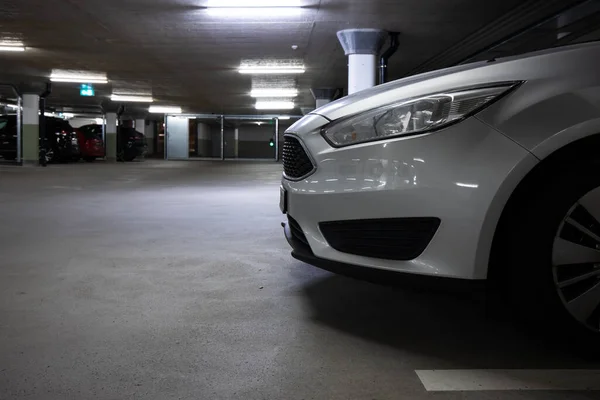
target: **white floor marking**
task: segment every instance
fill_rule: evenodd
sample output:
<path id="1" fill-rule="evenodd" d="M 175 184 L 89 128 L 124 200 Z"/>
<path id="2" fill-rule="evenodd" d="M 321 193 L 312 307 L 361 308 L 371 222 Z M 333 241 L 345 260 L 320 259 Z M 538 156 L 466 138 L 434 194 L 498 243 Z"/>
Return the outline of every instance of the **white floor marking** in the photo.
<path id="1" fill-rule="evenodd" d="M 482 369 L 478 370 L 415 370 L 418 376 L 427 391 L 476 391 L 509 390 L 600 390 L 600 370 L 579 370 L 575 369 L 557 370 L 509 369 Z"/>

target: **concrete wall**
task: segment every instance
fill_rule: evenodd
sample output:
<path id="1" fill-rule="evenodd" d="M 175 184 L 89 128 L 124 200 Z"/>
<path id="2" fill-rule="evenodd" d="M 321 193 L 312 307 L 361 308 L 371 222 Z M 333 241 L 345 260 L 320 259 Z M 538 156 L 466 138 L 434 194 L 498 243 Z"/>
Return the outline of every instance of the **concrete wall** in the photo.
<path id="1" fill-rule="evenodd" d="M 239 141 L 238 145 L 239 151 L 239 158 L 273 159 L 275 155 L 275 148 L 269 146 L 270 139 L 274 139 L 275 125 L 266 124 L 258 126 L 259 125 L 249 125 L 245 124 L 239 126 Z"/>
<path id="2" fill-rule="evenodd" d="M 224 130 L 225 147 L 224 152 L 226 158 L 255 159 L 273 159 L 275 155 L 275 148 L 269 146 L 270 139 L 274 139 L 275 125 L 266 123 L 262 125 L 248 124 L 238 124 L 233 121 L 227 121 Z M 203 158 L 221 158 L 221 132 L 220 121 L 197 120 L 190 124 L 190 141 L 195 134 L 196 143 L 194 147 L 197 153 L 191 152 L 189 156 Z M 279 148 L 280 158 L 282 153 L 283 133 L 291 124 L 288 120 L 287 123 L 280 124 L 280 146 Z M 236 142 L 236 129 L 238 139 Z"/>
<path id="3" fill-rule="evenodd" d="M 225 126 L 224 128 L 225 148 L 224 147 L 225 158 L 236 158 L 236 154 L 235 133 L 235 127 L 229 127 Z"/>
<path id="4" fill-rule="evenodd" d="M 211 154 L 209 157 L 217 158 L 221 158 L 221 130 L 220 123 L 210 124 L 211 146 Z"/>
<path id="5" fill-rule="evenodd" d="M 211 127 L 205 123 L 198 122 L 197 127 L 197 157 L 213 157 L 212 144 Z"/>

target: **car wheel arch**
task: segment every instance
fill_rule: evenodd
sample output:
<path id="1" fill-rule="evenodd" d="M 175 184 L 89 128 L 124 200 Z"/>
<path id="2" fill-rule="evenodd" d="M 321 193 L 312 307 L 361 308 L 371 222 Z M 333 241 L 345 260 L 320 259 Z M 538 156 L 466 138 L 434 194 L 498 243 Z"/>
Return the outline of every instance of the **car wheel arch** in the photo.
<path id="1" fill-rule="evenodd" d="M 486 254 L 479 250 L 483 243 L 478 244 L 477 260 L 481 262 L 482 266 L 485 270 L 485 276 L 497 286 L 504 286 L 507 278 L 505 273 L 507 269 L 503 267 L 503 254 L 506 236 L 510 229 L 508 225 L 511 216 L 522 203 L 524 197 L 528 195 L 547 174 L 551 174 L 566 163 L 575 163 L 583 161 L 600 160 L 600 152 L 593 150 L 600 149 L 600 132 L 569 143 L 555 150 L 539 161 L 525 173 L 512 190 L 507 191 L 511 194 L 502 203 L 500 216 L 494 221 L 489 221 L 493 227 L 493 234 L 489 242 Z"/>

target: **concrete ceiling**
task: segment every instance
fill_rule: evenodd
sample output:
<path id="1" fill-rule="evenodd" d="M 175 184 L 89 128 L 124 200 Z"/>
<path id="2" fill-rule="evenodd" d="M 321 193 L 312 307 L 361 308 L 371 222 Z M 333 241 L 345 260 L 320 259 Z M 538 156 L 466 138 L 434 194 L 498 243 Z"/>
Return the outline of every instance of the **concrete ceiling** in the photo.
<path id="1" fill-rule="evenodd" d="M 572 5 L 579 4 L 581 0 L 304 0 L 301 12 L 285 16 L 255 15 L 214 15 L 204 8 L 205 0 L 4 0 L 0 14 L 0 39 L 19 39 L 29 48 L 25 53 L 0 53 L 0 82 L 19 84 L 41 83 L 47 81 L 52 69 L 67 69 L 103 72 L 109 76 L 110 84 L 96 86 L 96 97 L 80 98 L 77 84 L 55 83 L 49 105 L 102 105 L 106 108 L 115 107 L 106 98 L 114 91 L 134 94 L 151 93 L 159 105 L 180 105 L 186 112 L 255 114 L 254 101 L 248 94 L 253 86 L 262 85 L 293 84 L 301 91 L 295 101 L 297 108 L 291 113 L 300 114 L 299 107 L 315 107 L 309 89 L 323 87 L 347 87 L 346 59 L 336 37 L 336 31 L 349 28 L 376 28 L 401 32 L 399 50 L 390 61 L 389 79 L 456 64 L 497 42 Z M 245 61 L 294 60 L 304 63 L 307 73 L 291 78 L 273 76 L 266 81 L 237 73 L 237 66 Z"/>

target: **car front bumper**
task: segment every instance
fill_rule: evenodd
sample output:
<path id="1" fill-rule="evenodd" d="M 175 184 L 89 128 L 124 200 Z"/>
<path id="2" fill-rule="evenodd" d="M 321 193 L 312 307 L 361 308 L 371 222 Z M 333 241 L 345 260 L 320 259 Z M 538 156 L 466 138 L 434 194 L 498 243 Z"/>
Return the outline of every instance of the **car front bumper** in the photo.
<path id="1" fill-rule="evenodd" d="M 515 166 L 524 162 L 535 164 L 537 160 L 530 153 L 497 131 L 475 118 L 469 118 L 463 122 L 434 133 L 413 137 L 391 139 L 341 148 L 332 148 L 313 125 L 309 131 L 285 132 L 301 140 L 316 166 L 315 172 L 300 181 L 282 180 L 282 185 L 287 193 L 287 212 L 298 224 L 306 239 L 306 244 L 316 259 L 346 264 L 410 273 L 470 279 L 485 279 L 487 272 L 487 263 L 493 232 L 485 229 L 492 204 L 503 184 Z M 425 248 L 416 258 L 401 260 L 358 255 L 336 250 L 322 232 L 322 222 L 405 219 L 431 218 L 439 219 L 439 226 Z M 496 215 L 502 211 L 492 210 Z"/>

